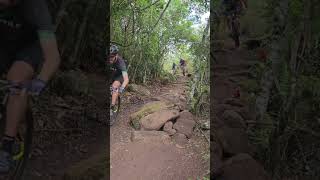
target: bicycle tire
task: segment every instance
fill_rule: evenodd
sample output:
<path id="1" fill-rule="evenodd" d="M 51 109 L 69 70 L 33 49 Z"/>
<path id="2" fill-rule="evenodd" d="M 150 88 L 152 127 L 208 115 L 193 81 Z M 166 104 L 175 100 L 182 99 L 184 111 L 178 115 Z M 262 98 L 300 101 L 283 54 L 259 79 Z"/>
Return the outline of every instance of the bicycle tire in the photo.
<path id="1" fill-rule="evenodd" d="M 22 158 L 16 162 L 16 164 L 14 167 L 14 169 L 10 170 L 8 174 L 6 175 L 5 175 L 7 180 L 19 180 L 21 179 L 28 160 L 31 150 L 33 134 L 33 116 L 32 111 L 30 107 L 28 107 L 26 112 L 25 125 L 25 134 L 21 135 L 20 134 L 16 137 L 20 136 L 20 138 L 23 138 L 23 151 Z M 5 127 L 5 123 L 6 115 L 5 110 L 6 108 L 1 105 L 1 111 L 3 116 L 1 118 L 1 131 L 3 132 Z"/>

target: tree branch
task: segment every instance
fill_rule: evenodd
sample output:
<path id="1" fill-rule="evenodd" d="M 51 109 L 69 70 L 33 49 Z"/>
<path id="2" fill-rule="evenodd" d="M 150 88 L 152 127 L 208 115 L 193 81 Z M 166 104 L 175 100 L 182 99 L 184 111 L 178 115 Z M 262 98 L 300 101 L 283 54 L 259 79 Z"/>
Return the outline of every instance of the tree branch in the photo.
<path id="1" fill-rule="evenodd" d="M 168 3 L 167 3 L 165 8 L 162 12 L 160 16 L 157 21 L 153 27 L 153 28 L 148 34 L 152 33 L 153 31 L 156 27 L 162 18 L 164 14 L 172 0 L 169 0 Z"/>
<path id="2" fill-rule="evenodd" d="M 140 9 L 136 9 L 136 11 L 140 12 L 145 10 L 151 7 L 157 3 L 161 1 L 159 0 L 158 0 L 153 3 L 147 6 Z"/>
<path id="3" fill-rule="evenodd" d="M 113 41 L 110 41 L 110 43 L 115 44 L 122 47 L 129 47 L 133 45 L 133 42 L 127 45 L 125 45 L 121 43 Z"/>

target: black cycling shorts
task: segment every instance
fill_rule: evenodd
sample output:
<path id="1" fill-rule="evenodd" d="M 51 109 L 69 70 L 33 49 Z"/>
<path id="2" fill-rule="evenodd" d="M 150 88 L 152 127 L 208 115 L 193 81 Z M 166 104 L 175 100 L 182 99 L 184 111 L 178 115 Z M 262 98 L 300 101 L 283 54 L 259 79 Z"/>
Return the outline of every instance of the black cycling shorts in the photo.
<path id="1" fill-rule="evenodd" d="M 5 73 L 10 69 L 14 62 L 18 61 L 22 61 L 28 64 L 32 67 L 34 71 L 37 71 L 40 65 L 42 64 L 43 60 L 43 56 L 41 47 L 39 41 L 33 41 L 35 42 L 25 45 L 24 47 L 12 52 L 10 52 L 4 48 L 0 47 L 0 72 L 1 74 Z"/>
<path id="2" fill-rule="evenodd" d="M 112 81 L 115 82 L 113 81 L 118 81 L 122 84 L 124 81 L 123 76 L 121 75 L 119 76 L 114 77 Z"/>

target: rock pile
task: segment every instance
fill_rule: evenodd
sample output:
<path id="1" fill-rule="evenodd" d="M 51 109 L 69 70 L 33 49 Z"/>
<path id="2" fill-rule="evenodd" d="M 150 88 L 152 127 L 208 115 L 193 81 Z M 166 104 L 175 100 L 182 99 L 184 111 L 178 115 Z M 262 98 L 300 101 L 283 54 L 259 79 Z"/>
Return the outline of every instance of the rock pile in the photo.
<path id="1" fill-rule="evenodd" d="M 213 110 L 215 115 L 214 120 L 214 125 L 213 129 L 214 133 L 214 143 L 212 143 L 212 150 L 211 156 L 213 157 L 214 165 L 212 169 L 214 170 L 213 175 L 216 180 L 231 180 L 235 179 L 256 180 L 269 180 L 270 178 L 262 166 L 253 157 L 252 159 L 253 151 L 250 145 L 247 133 L 247 121 L 251 120 L 247 114 L 249 111 L 245 105 L 238 99 L 228 99 L 220 104 L 216 104 Z"/>
<path id="2" fill-rule="evenodd" d="M 136 112 L 130 115 L 131 125 L 137 130 L 133 132 L 131 140 L 134 141 L 156 141 L 167 142 L 168 138 L 171 138 L 172 141 L 181 146 L 185 145 L 192 136 L 194 128 L 196 124 L 193 114 L 186 110 L 180 112 L 178 107 L 171 103 L 166 101 L 154 101 L 145 105 Z"/>

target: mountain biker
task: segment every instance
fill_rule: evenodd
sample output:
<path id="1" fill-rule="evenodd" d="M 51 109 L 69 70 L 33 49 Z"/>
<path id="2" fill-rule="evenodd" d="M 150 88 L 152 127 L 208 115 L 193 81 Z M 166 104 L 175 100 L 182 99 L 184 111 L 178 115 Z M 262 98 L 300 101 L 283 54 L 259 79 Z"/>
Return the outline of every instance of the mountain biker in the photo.
<path id="1" fill-rule="evenodd" d="M 184 76 L 185 76 L 186 66 L 186 61 L 185 60 L 181 58 L 180 61 L 180 67 L 182 71 L 183 75 Z"/>
<path id="2" fill-rule="evenodd" d="M 110 48 L 109 63 L 111 64 L 112 74 L 112 96 L 111 109 L 113 112 L 117 112 L 116 106 L 115 106 L 117 98 L 118 98 L 119 94 L 119 93 L 123 93 L 125 89 L 129 82 L 128 74 L 127 71 L 126 64 L 123 58 L 119 55 L 118 51 L 119 51 L 118 47 L 115 45 L 111 45 Z"/>
<path id="3" fill-rule="evenodd" d="M 247 0 L 223 0 L 222 2 L 223 10 L 223 14 L 226 16 L 228 29 L 231 31 L 232 31 L 232 18 L 235 18 L 231 16 L 234 14 L 236 17 L 239 16 L 243 11 L 243 10 L 247 9 Z M 239 47 L 239 43 L 240 42 L 236 42 L 236 47 Z M 234 35 L 235 34 L 231 35 L 234 36 Z M 238 33 L 237 37 L 239 35 Z M 238 39 L 236 40 L 238 41 Z M 239 24 L 238 25 L 239 27 Z"/>
<path id="4" fill-rule="evenodd" d="M 0 0 L 0 57 L 1 61 L 0 68 L 2 74 L 7 72 L 6 77 L 12 85 L 23 84 L 23 88 L 34 94 L 39 95 L 58 68 L 60 63 L 60 57 L 58 49 L 53 26 L 46 2 L 42 0 Z M 28 94 L 24 91 L 19 91 L 11 87 L 7 104 L 6 123 L 4 134 L 1 140 L 0 159 L 0 173 L 4 173 L 8 172 L 14 163 L 13 157 L 14 155 L 15 140 L 17 135 L 17 128 L 20 121 L 25 118 L 24 115 L 26 111 Z M 40 70 L 40 65 L 42 65 Z"/>

